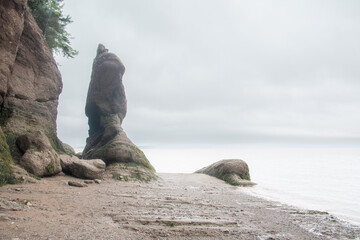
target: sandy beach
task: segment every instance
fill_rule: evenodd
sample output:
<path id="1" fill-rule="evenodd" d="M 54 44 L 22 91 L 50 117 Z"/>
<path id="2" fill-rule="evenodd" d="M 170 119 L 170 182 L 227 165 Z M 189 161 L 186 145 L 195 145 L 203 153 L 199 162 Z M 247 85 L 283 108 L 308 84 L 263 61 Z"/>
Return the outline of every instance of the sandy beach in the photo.
<path id="1" fill-rule="evenodd" d="M 360 86 L 359 81 L 360 1 L 329 1 L 131 1 L 0 0 L 0 240 L 182 239 L 307 240 L 319 239 L 338 240 L 360 240 Z M 238 186 L 248 186 L 254 183 L 253 194 Z M 279 199 L 282 203 L 256 196 Z"/>
<path id="2" fill-rule="evenodd" d="M 67 186 L 69 180 L 82 181 L 65 175 L 43 179 L 36 184 L 8 185 L 0 188 L 0 239 L 267 239 L 359 239 L 360 233 L 360 228 L 342 221 L 324 212 L 308 210 L 302 210 L 258 198 L 245 194 L 235 187 L 228 185 L 218 179 L 201 174 L 158 174 L 162 178 L 157 182 L 146 183 L 118 181 L 111 179 L 107 179 L 98 184 L 91 184 L 82 188 Z"/>

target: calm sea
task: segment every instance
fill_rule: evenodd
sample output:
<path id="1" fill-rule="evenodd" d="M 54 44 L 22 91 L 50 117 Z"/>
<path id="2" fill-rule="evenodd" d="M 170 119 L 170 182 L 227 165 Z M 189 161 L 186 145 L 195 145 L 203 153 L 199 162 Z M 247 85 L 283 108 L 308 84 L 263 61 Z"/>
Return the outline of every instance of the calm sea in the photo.
<path id="1" fill-rule="evenodd" d="M 307 209 L 326 211 L 347 221 L 360 225 L 360 148 L 276 148 L 272 147 L 266 148 L 245 147 L 239 148 L 185 149 L 160 149 L 152 148 L 142 149 L 158 172 L 179 173 L 190 173 L 221 159 L 243 159 L 248 163 L 252 180 L 258 185 L 244 190 L 250 193 L 265 198 Z"/>

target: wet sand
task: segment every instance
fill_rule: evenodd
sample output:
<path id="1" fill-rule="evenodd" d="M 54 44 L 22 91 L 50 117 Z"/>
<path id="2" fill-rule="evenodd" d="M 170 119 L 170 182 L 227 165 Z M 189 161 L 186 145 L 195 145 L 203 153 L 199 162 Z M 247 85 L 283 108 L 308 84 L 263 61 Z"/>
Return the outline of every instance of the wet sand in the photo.
<path id="1" fill-rule="evenodd" d="M 117 181 L 112 179 L 107 179 L 98 184 L 90 184 L 85 188 L 72 187 L 67 185 L 68 180 L 82 181 L 68 176 L 60 176 L 42 179 L 39 183 L 16 185 L 7 185 L 0 188 L 0 239 L 253 239 L 267 240 L 280 239 L 360 239 L 360 228 L 340 220 L 324 212 L 303 210 L 254 197 L 242 192 L 238 188 L 230 186 L 219 180 L 203 174 L 158 174 L 162 179 L 156 182 L 146 183 Z"/>

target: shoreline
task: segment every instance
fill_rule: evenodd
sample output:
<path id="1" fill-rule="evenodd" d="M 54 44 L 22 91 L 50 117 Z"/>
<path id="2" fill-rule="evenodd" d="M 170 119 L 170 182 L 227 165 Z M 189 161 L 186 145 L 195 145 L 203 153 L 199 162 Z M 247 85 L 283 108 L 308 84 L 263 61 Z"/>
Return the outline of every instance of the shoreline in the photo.
<path id="1" fill-rule="evenodd" d="M 360 233 L 360 227 L 353 225 L 321 211 L 305 210 L 252 196 L 215 178 L 202 174 L 173 174 L 159 173 L 161 180 L 149 183 L 117 181 L 113 179 L 106 179 L 99 184 L 89 184 L 88 187 L 80 188 L 68 186 L 66 181 L 82 181 L 68 176 L 58 176 L 44 179 L 34 184 L 7 185 L 0 188 L 0 239 L 46 239 L 51 238 L 62 239 L 243 239 L 359 239 Z"/>
<path id="2" fill-rule="evenodd" d="M 255 145 L 251 146 L 240 146 L 236 148 L 204 148 L 172 150 L 145 150 L 146 154 L 159 172 L 193 172 L 218 160 L 236 157 L 243 159 L 248 164 L 252 181 L 259 184 L 253 188 L 264 194 L 256 194 L 256 196 L 263 196 L 267 199 L 307 209 L 317 209 L 330 212 L 347 221 L 352 220 L 340 216 L 344 215 L 357 220 L 354 222 L 360 222 L 360 202 L 356 199 L 360 199 L 359 178 L 360 165 L 358 159 L 360 153 L 359 148 L 320 148 L 316 146 L 295 147 L 277 146 L 268 148 Z M 171 162 L 182 162 L 178 167 Z"/>
<path id="3" fill-rule="evenodd" d="M 332 215 L 340 220 L 350 224 L 353 225 L 360 227 L 360 221 L 354 220 L 349 216 L 343 214 L 339 214 L 335 213 L 330 210 L 319 209 L 319 208 L 307 206 L 307 204 L 296 203 L 291 200 L 287 200 L 281 199 L 281 197 L 272 196 L 267 194 L 262 193 L 262 190 L 256 190 L 250 189 L 255 187 L 258 185 L 249 188 L 245 187 L 240 187 L 239 190 L 240 191 L 251 196 L 276 203 L 278 203 L 281 205 L 297 208 L 298 208 L 305 211 L 306 210 L 312 210 L 317 211 L 326 212 L 330 215 Z"/>

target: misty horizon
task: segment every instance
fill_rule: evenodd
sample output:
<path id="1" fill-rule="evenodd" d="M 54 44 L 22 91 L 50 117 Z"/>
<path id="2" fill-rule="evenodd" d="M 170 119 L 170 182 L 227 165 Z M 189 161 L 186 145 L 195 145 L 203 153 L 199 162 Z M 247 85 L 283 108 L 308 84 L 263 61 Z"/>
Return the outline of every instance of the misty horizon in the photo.
<path id="1" fill-rule="evenodd" d="M 114 2 L 110 1 L 86 1 L 86 9 L 80 1 L 65 1 L 64 13 L 71 15 L 74 22 L 67 27 L 73 38 L 72 45 L 80 54 L 73 59 L 56 58 L 63 78 L 64 86 L 60 99 L 58 118 L 58 133 L 61 140 L 75 147 L 84 146 L 88 133 L 88 125 L 84 110 L 92 65 L 98 43 L 102 43 L 112 52 L 119 56 L 126 69 L 123 79 L 128 103 L 128 112 L 122 126 L 135 144 L 146 147 L 177 146 L 205 146 L 251 144 L 284 144 L 347 146 L 357 146 L 360 142 L 360 70 L 358 66 L 360 59 L 360 27 L 360 3 L 356 1 L 271 1 L 225 1 L 180 1 L 158 1 L 149 2 L 135 1 Z"/>

